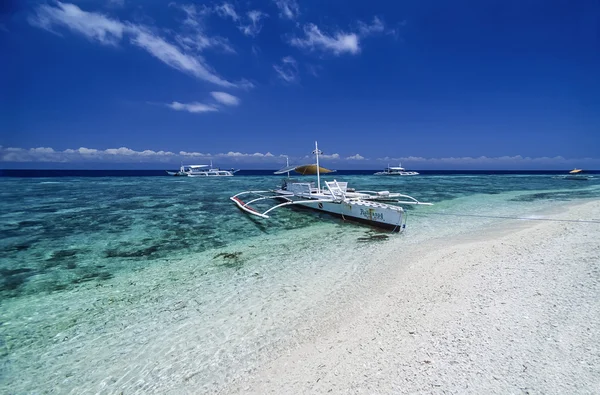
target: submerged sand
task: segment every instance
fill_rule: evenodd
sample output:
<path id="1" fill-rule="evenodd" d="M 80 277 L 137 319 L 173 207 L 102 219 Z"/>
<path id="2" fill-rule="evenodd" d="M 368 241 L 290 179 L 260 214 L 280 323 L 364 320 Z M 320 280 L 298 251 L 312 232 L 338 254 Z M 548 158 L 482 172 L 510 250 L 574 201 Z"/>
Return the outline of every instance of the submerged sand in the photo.
<path id="1" fill-rule="evenodd" d="M 473 230 L 417 243 L 410 234 L 363 246 L 374 253 L 359 255 L 366 263 L 348 262 L 345 281 L 338 281 L 339 272 L 328 272 L 329 265 L 311 266 L 316 256 L 309 255 L 290 262 L 284 243 L 279 253 L 287 271 L 261 270 L 258 248 L 252 266 L 217 278 L 234 284 L 227 295 L 207 293 L 204 282 L 211 274 L 199 273 L 193 262 L 160 266 L 98 286 L 92 285 L 66 292 L 5 301 L 0 332 L 4 337 L 3 364 L 0 368 L 0 393 L 158 393 L 163 394 L 232 393 L 280 394 L 347 393 L 367 394 L 380 393 L 485 393 L 576 394 L 600 393 L 600 200 L 583 203 L 568 203 L 552 212 L 536 213 L 538 217 L 559 219 L 564 221 L 500 220 Z M 299 277 L 290 280 L 290 266 Z M 328 242 L 335 243 L 339 235 L 332 235 Z"/>
<path id="2" fill-rule="evenodd" d="M 221 393 L 450 393 L 599 394 L 600 387 L 600 223 L 541 221 L 505 221 L 494 228 L 437 242 L 436 248 L 430 243 L 412 249 L 409 255 L 393 253 L 387 258 L 396 261 L 400 255 L 405 265 L 386 266 L 384 271 L 374 271 L 359 295 L 355 294 L 335 318 L 313 332 L 311 337 L 225 388 Z M 600 201 L 565 207 L 565 211 L 552 213 L 552 217 L 567 220 L 600 220 Z"/>

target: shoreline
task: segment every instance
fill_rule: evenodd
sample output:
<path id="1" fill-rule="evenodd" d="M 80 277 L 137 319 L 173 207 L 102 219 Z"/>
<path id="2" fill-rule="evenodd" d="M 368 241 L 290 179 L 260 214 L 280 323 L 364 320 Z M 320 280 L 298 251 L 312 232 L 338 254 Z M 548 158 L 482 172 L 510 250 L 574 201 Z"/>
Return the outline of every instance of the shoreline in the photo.
<path id="1" fill-rule="evenodd" d="M 560 393 L 596 393 L 600 391 L 600 345 L 597 335 L 600 331 L 600 277 L 600 224 L 578 222 L 510 221 L 499 227 L 476 233 L 470 232 L 442 242 L 441 248 L 432 251 L 423 246 L 414 248 L 406 265 L 386 267 L 384 272 L 375 273 L 364 287 L 360 300 L 354 299 L 336 319 L 324 326 L 299 345 L 223 389 L 220 393 Z M 589 201 L 584 203 L 567 203 L 551 210 L 553 216 L 565 219 L 600 218 L 600 201 Z"/>

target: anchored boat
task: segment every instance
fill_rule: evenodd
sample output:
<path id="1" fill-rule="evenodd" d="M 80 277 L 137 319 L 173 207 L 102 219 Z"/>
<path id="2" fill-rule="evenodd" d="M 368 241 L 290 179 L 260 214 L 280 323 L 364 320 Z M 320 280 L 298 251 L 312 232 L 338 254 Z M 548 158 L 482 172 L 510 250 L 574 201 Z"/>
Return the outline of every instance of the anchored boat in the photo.
<path id="1" fill-rule="evenodd" d="M 406 169 L 402 167 L 400 162 L 399 167 L 392 167 L 388 165 L 388 167 L 382 171 L 374 173 L 374 175 L 399 176 L 406 176 L 419 175 L 419 173 L 415 171 L 406 171 Z"/>
<path id="2" fill-rule="evenodd" d="M 385 191 L 357 191 L 348 187 L 348 182 L 324 181 L 324 188 L 321 187 L 320 173 L 322 169 L 319 165 L 319 156 L 322 152 L 318 148 L 317 142 L 315 142 L 315 149 L 316 163 L 314 167 L 317 177 L 317 183 L 290 180 L 286 179 L 279 189 L 262 191 L 246 191 L 238 193 L 230 198 L 239 208 L 248 214 L 268 219 L 271 212 L 282 207 L 297 205 L 324 212 L 338 216 L 346 220 L 361 222 L 398 232 L 405 228 L 406 218 L 405 209 L 394 204 L 423 205 L 433 205 L 429 203 L 423 203 L 412 197 L 407 195 Z M 255 204 L 268 201 L 274 200 L 282 202 L 264 210 L 259 210 Z M 299 166 L 289 166 L 275 173 L 280 174 L 294 170 Z"/>
<path id="3" fill-rule="evenodd" d="M 573 180 L 589 180 L 593 177 L 583 174 L 582 175 L 583 170 L 575 168 L 576 169 L 571 170 L 568 175 L 564 176 L 564 179 Z"/>
<path id="4" fill-rule="evenodd" d="M 166 171 L 168 175 L 175 176 L 202 177 L 228 177 L 233 176 L 235 172 L 240 171 L 233 169 L 229 170 L 225 170 L 217 168 L 214 168 L 211 161 L 210 165 L 182 165 L 179 171 L 177 172 Z"/>

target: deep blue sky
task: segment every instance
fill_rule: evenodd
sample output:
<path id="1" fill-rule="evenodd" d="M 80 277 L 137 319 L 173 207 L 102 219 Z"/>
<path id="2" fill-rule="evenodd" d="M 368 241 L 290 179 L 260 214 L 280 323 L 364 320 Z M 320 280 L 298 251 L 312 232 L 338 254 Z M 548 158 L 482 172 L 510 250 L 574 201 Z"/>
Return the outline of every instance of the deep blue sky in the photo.
<path id="1" fill-rule="evenodd" d="M 3 2 L 0 26 L 0 167 L 70 167 L 138 167 L 153 168 L 188 162 L 206 163 L 211 157 L 218 165 L 246 168 L 276 168 L 286 155 L 299 162 L 312 150 L 315 139 L 330 158 L 323 158 L 333 168 L 375 168 L 402 161 L 405 167 L 420 169 L 523 169 L 600 168 L 600 3 L 596 0 L 560 1 L 374 1 L 355 0 L 303 1 L 285 0 L 194 2 L 81 0 L 70 2 Z"/>

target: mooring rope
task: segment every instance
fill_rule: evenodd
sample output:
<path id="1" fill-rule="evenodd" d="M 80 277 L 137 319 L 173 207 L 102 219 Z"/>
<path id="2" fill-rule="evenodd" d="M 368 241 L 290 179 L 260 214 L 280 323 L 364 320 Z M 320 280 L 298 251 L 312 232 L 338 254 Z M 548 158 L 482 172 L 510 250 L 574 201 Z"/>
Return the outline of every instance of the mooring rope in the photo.
<path id="1" fill-rule="evenodd" d="M 413 215 L 421 216 L 436 215 L 454 216 L 477 217 L 481 218 L 504 219 L 525 220 L 538 221 L 566 222 L 581 223 L 589 223 L 600 224 L 600 220 L 579 220 L 565 219 L 543 218 L 514 217 L 512 216 L 501 216 L 485 215 L 471 214 L 441 213 L 429 213 L 425 214 L 417 213 L 413 213 Z"/>

